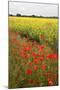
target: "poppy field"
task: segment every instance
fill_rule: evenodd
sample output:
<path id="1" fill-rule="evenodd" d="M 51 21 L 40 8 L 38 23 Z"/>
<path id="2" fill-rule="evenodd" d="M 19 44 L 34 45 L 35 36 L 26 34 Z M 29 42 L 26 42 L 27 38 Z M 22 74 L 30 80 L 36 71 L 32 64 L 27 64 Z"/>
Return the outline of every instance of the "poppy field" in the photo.
<path id="1" fill-rule="evenodd" d="M 41 18 L 25 17 L 17 17 L 9 16 L 9 88 L 16 88 L 20 87 L 18 88 L 27 87 L 33 87 L 50 86 L 54 86 L 58 85 L 58 19 L 56 18 Z"/>

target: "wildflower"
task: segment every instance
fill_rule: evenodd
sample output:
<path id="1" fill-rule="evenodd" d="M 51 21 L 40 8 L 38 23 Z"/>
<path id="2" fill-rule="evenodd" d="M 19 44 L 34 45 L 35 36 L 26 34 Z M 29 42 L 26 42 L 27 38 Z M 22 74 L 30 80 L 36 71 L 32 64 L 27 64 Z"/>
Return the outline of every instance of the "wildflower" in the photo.
<path id="1" fill-rule="evenodd" d="M 29 62 L 30 67 L 32 64 L 32 62 Z"/>
<path id="2" fill-rule="evenodd" d="M 40 55 L 44 58 L 44 54 Z"/>
<path id="3" fill-rule="evenodd" d="M 40 49 L 44 49 L 45 46 L 44 45 L 40 45 Z"/>
<path id="4" fill-rule="evenodd" d="M 31 75 L 32 74 L 32 70 L 31 69 L 27 69 L 26 72 L 26 74 Z"/>
<path id="5" fill-rule="evenodd" d="M 35 66 L 33 67 L 36 72 L 38 70 L 38 66 Z"/>
<path id="6" fill-rule="evenodd" d="M 53 85 L 53 81 L 49 79 L 48 80 L 48 85 Z"/>
<path id="7" fill-rule="evenodd" d="M 40 57 L 40 60 L 43 61 L 44 59 L 44 57 Z"/>
<path id="8" fill-rule="evenodd" d="M 34 63 L 37 64 L 38 64 L 38 59 L 34 59 Z"/>
<path id="9" fill-rule="evenodd" d="M 26 59 L 30 57 L 30 54 L 26 54 L 24 55 Z"/>
<path id="10" fill-rule="evenodd" d="M 44 45 L 40 45 L 39 48 L 39 52 L 42 52 L 45 46 Z"/>
<path id="11" fill-rule="evenodd" d="M 37 54 L 38 57 L 40 57 L 40 54 Z"/>
<path id="12" fill-rule="evenodd" d="M 28 51 L 28 53 L 31 49 L 31 46 L 28 46 L 23 48 L 24 51 Z"/>
<path id="13" fill-rule="evenodd" d="M 44 72 L 46 69 L 46 65 L 44 63 L 41 67 Z"/>
<path id="14" fill-rule="evenodd" d="M 26 47 L 27 46 L 25 42 L 24 44 L 23 42 L 22 47 Z"/>
<path id="15" fill-rule="evenodd" d="M 38 55 L 34 52 L 32 52 L 32 56 L 35 57 Z"/>
<path id="16" fill-rule="evenodd" d="M 24 51 L 20 51 L 20 52 L 19 56 L 23 58 L 25 58 L 25 52 Z"/>
<path id="17" fill-rule="evenodd" d="M 47 59 L 57 59 L 57 54 L 48 54 L 47 57 Z"/>

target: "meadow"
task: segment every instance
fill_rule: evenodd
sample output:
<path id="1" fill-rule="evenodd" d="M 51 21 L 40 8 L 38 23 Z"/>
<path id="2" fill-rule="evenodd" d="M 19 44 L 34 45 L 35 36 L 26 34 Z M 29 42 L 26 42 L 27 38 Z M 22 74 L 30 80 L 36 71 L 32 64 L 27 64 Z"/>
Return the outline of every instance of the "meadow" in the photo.
<path id="1" fill-rule="evenodd" d="M 58 19 L 56 18 L 41 18 L 25 17 L 15 17 L 11 16 L 11 18 L 9 15 L 9 88 L 27 87 L 31 87 L 44 86 L 53 86 L 58 85 Z"/>

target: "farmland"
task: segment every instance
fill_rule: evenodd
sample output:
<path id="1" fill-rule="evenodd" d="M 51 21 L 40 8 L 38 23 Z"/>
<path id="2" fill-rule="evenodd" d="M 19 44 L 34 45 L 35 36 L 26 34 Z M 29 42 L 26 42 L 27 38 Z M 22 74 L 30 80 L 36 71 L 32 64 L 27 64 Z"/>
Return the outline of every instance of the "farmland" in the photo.
<path id="1" fill-rule="evenodd" d="M 24 17 L 9 17 L 9 86 L 10 88 L 23 87 L 29 87 L 36 86 L 34 87 L 41 86 L 49 86 L 58 85 L 58 19 L 50 18 L 40 18 Z"/>

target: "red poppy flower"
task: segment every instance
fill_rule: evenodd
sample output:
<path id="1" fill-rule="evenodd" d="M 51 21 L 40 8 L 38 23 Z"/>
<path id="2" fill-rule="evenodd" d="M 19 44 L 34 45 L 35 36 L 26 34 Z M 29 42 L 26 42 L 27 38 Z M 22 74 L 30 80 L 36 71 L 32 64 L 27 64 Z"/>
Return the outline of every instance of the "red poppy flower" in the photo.
<path id="1" fill-rule="evenodd" d="M 53 85 L 53 81 L 49 79 L 48 80 L 48 85 L 52 86 Z"/>
<path id="2" fill-rule="evenodd" d="M 26 74 L 31 75 L 32 74 L 32 70 L 31 69 L 27 69 L 26 72 Z"/>
<path id="3" fill-rule="evenodd" d="M 45 46 L 44 45 L 40 45 L 40 49 L 44 49 Z"/>
<path id="4" fill-rule="evenodd" d="M 23 48 L 24 51 L 28 51 L 28 52 L 32 49 L 31 46 L 28 46 Z"/>
<path id="5" fill-rule="evenodd" d="M 19 57 L 20 56 L 23 58 L 25 58 L 25 52 L 24 51 L 20 51 Z"/>
<path id="6" fill-rule="evenodd" d="M 34 52 L 32 52 L 32 56 L 35 57 L 38 55 Z"/>
<path id="7" fill-rule="evenodd" d="M 40 55 L 44 58 L 44 54 Z"/>
<path id="8" fill-rule="evenodd" d="M 30 67 L 32 64 L 32 62 L 29 62 Z"/>
<path id="9" fill-rule="evenodd" d="M 39 60 L 43 61 L 44 59 L 44 57 L 40 57 Z"/>
<path id="10" fill-rule="evenodd" d="M 38 59 L 34 59 L 34 63 L 37 64 L 38 64 Z"/>
<path id="11" fill-rule="evenodd" d="M 38 52 L 37 56 L 40 57 L 40 54 Z"/>
<path id="12" fill-rule="evenodd" d="M 43 52 L 43 49 L 39 49 L 39 52 Z"/>
<path id="13" fill-rule="evenodd" d="M 30 54 L 25 54 L 24 56 L 26 59 L 30 57 Z"/>
<path id="14" fill-rule="evenodd" d="M 44 72 L 46 69 L 46 65 L 44 63 L 41 67 Z"/>
<path id="15" fill-rule="evenodd" d="M 25 47 L 27 46 L 26 43 L 23 43 L 22 46 Z"/>
<path id="16" fill-rule="evenodd" d="M 43 50 L 45 46 L 44 45 L 40 45 L 39 48 L 39 52 L 43 52 Z"/>
<path id="17" fill-rule="evenodd" d="M 57 54 L 48 54 L 47 57 L 47 59 L 57 59 Z"/>
<path id="18" fill-rule="evenodd" d="M 35 66 L 33 67 L 36 72 L 38 70 L 38 66 Z"/>

